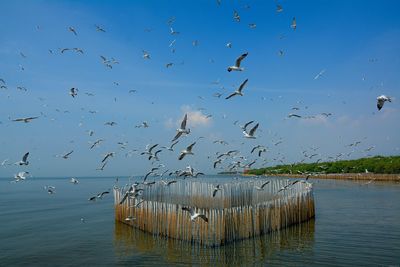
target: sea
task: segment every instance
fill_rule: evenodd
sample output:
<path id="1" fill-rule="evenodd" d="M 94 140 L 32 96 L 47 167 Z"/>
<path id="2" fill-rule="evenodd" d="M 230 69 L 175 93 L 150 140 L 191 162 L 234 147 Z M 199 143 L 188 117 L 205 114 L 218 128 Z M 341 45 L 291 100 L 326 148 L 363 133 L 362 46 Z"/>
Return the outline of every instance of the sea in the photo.
<path id="1" fill-rule="evenodd" d="M 392 182 L 377 182 L 333 180 L 312 179 L 316 209 L 315 219 L 305 223 L 249 240 L 245 240 L 217 248 L 207 248 L 185 242 L 156 237 L 115 221 L 112 188 L 117 182 L 115 177 L 103 178 L 81 177 L 78 184 L 70 184 L 70 178 L 47 178 L 29 177 L 25 182 L 11 183 L 11 178 L 0 178 L 0 266 L 210 266 L 400 266 L 400 183 Z M 221 182 L 235 178 L 228 176 L 207 176 L 210 182 Z M 95 202 L 87 201 L 90 197 L 107 190 L 111 192 Z M 55 194 L 49 194 L 44 186 L 55 186 Z M 118 184 L 123 186 L 128 182 L 128 178 L 118 178 Z M 245 177 L 239 179 L 252 179 Z"/>

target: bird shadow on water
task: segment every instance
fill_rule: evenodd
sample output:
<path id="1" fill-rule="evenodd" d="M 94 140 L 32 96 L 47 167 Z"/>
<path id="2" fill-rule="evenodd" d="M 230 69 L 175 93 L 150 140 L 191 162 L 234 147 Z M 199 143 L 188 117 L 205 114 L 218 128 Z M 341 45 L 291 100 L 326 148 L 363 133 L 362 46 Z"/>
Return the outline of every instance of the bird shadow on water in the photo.
<path id="1" fill-rule="evenodd" d="M 308 255 L 312 252 L 314 244 L 315 219 L 277 231 L 271 232 L 262 236 L 239 241 L 222 246 L 216 247 L 206 247 L 179 240 L 157 237 L 119 222 L 115 222 L 114 237 L 115 260 L 120 264 L 130 264 L 134 263 L 149 264 L 154 264 L 159 263 L 164 265 L 206 265 L 229 266 L 263 264 L 276 261 L 276 258 L 281 259 L 283 254 L 289 253 L 298 254 L 304 256 Z"/>

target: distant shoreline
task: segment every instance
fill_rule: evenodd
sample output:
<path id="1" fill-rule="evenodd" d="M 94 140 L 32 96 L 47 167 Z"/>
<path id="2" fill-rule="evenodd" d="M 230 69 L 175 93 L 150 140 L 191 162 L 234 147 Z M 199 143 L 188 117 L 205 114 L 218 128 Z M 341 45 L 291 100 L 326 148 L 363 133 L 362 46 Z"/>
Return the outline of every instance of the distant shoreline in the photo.
<path id="1" fill-rule="evenodd" d="M 331 174 L 319 174 L 311 175 L 310 178 L 325 179 L 329 179 L 352 180 L 366 180 L 387 181 L 395 181 L 400 182 L 400 174 L 386 174 L 364 173 L 346 173 L 340 174 L 335 173 Z M 263 174 L 266 176 L 273 176 L 293 178 L 305 178 L 305 175 L 295 174 Z M 254 175 L 249 175 L 245 174 L 245 176 L 252 176 Z"/>

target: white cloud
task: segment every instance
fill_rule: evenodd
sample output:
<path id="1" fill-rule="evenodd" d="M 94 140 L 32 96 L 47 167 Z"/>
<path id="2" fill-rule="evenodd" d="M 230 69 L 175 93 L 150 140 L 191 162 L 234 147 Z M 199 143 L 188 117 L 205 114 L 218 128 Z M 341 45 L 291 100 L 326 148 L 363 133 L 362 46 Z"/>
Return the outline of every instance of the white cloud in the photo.
<path id="1" fill-rule="evenodd" d="M 182 119 L 185 113 L 188 117 L 187 123 L 188 127 L 208 126 L 211 122 L 211 117 L 208 118 L 206 114 L 199 110 L 193 110 L 190 106 L 184 105 L 181 109 L 183 113 L 182 117 L 178 120 L 177 125 L 180 125 Z"/>

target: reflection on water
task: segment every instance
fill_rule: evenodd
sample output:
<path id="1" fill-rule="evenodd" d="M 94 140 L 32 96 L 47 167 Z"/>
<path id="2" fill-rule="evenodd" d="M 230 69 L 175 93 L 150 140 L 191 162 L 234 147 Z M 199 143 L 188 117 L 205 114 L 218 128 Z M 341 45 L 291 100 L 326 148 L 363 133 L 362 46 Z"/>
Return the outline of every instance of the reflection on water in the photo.
<path id="1" fill-rule="evenodd" d="M 124 261 L 133 257 L 139 252 L 144 254 L 155 255 L 159 255 L 159 260 L 168 264 L 199 264 L 203 265 L 216 264 L 220 266 L 245 265 L 257 263 L 264 263 L 264 264 L 281 252 L 295 252 L 304 255 L 311 254 L 314 243 L 315 221 L 310 219 L 310 221 L 284 229 L 280 231 L 273 232 L 256 238 L 239 241 L 228 245 L 214 248 L 208 248 L 178 240 L 159 238 L 119 222 L 115 221 L 114 240 L 114 246 L 117 260 Z"/>

